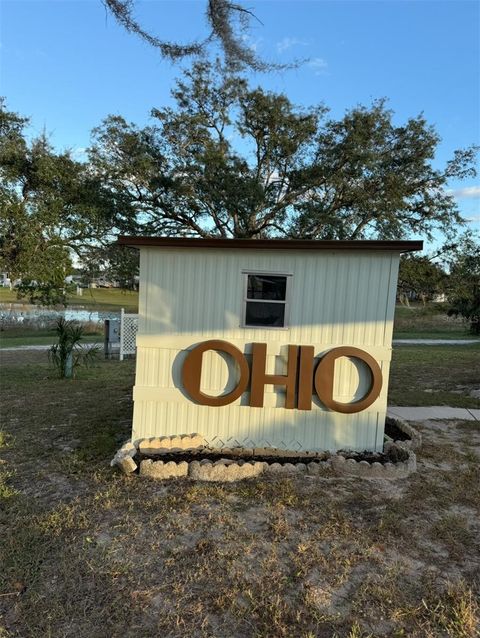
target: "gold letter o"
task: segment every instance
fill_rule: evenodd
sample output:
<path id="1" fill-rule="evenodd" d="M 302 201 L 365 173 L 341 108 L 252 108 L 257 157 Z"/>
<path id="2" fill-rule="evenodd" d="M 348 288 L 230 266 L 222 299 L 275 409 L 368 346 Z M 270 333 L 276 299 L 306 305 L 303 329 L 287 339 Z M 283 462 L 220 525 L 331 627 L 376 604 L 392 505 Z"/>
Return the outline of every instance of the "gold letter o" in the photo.
<path id="1" fill-rule="evenodd" d="M 221 340 L 210 340 L 202 343 L 193 348 L 188 354 L 185 360 L 182 371 L 182 382 L 184 388 L 192 399 L 203 405 L 219 407 L 227 405 L 231 403 L 241 396 L 248 386 L 249 378 L 249 369 L 248 364 L 242 352 L 232 344 Z M 211 396 L 204 393 L 200 390 L 202 361 L 203 353 L 208 350 L 214 350 L 224 352 L 231 355 L 238 365 L 240 370 L 240 378 L 237 387 L 229 393 L 218 396 Z"/>
<path id="2" fill-rule="evenodd" d="M 366 352 L 360 349 L 352 347 L 338 347 L 332 349 L 321 359 L 315 372 L 314 383 L 317 394 L 322 403 L 331 410 L 346 414 L 359 412 L 370 406 L 379 396 L 382 386 L 382 375 L 380 367 L 374 358 Z M 333 400 L 333 389 L 335 360 L 343 356 L 356 358 L 362 361 L 369 367 L 372 377 L 372 383 L 366 395 L 361 399 L 352 403 L 344 403 Z"/>

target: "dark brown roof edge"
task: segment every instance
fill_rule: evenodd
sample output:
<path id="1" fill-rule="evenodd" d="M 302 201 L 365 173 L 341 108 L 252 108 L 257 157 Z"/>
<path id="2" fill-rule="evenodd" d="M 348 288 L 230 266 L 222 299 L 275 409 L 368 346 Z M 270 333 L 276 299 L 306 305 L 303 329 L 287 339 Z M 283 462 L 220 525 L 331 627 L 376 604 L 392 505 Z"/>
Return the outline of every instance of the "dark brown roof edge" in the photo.
<path id="1" fill-rule="evenodd" d="M 118 236 L 117 244 L 135 247 L 143 247 L 152 246 L 176 248 L 220 248 L 237 249 L 242 248 L 269 249 L 288 249 L 317 250 L 327 249 L 336 250 L 369 250 L 406 252 L 422 250 L 424 245 L 422 240 L 402 241 L 365 240 L 352 241 L 330 240 L 298 240 L 276 239 L 252 239 L 192 238 L 152 237 L 132 236 Z"/>

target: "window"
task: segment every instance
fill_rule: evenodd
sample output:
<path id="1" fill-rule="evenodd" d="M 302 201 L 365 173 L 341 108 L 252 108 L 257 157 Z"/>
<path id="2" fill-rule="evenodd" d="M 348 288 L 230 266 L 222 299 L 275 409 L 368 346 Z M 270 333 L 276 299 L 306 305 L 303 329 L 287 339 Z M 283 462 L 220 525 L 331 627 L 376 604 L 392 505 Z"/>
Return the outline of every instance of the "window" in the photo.
<path id="1" fill-rule="evenodd" d="M 272 273 L 257 273 L 245 272 L 245 285 L 243 327 L 260 327 L 283 328 L 287 326 L 288 316 L 288 303 L 289 285 L 292 275 Z"/>

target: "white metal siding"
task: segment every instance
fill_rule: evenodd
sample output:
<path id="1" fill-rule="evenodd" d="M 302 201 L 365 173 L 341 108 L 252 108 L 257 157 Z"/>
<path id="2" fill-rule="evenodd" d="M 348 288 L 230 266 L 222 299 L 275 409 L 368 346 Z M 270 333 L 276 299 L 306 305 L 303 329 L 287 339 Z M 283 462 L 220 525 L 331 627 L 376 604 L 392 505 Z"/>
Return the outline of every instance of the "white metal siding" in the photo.
<path id="1" fill-rule="evenodd" d="M 382 449 L 396 284 L 399 255 L 393 252 L 341 251 L 186 249 L 144 248 L 141 252 L 140 317 L 139 325 L 133 438 L 199 432 L 213 445 L 272 446 L 299 449 Z M 284 392 L 281 386 L 265 386 L 265 408 L 248 408 L 248 393 L 227 407 L 196 406 L 183 392 L 180 381 L 181 366 L 188 349 L 201 342 L 213 338 L 231 342 L 249 357 L 252 342 L 267 342 L 267 372 L 284 373 L 287 345 L 314 345 L 316 358 L 336 346 L 355 346 L 372 354 L 382 367 L 383 385 L 380 397 L 365 411 L 350 415 L 328 411 L 314 398 L 311 412 L 283 409 Z M 242 328 L 244 269 L 292 274 L 289 327 L 285 329 Z M 365 367 L 344 358 L 337 360 L 334 398 L 346 402 L 362 395 L 369 378 Z M 235 368 L 230 370 L 222 357 L 214 352 L 204 354 L 202 389 L 209 394 L 217 394 L 235 385 Z"/>

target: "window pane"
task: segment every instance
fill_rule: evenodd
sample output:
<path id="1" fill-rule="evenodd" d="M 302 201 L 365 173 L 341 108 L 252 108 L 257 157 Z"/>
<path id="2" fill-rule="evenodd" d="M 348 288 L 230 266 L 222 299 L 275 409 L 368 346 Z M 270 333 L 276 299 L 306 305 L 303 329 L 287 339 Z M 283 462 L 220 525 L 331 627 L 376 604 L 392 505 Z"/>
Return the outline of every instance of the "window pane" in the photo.
<path id="1" fill-rule="evenodd" d="M 261 326 L 284 327 L 285 309 L 285 304 L 279 304 L 256 302 L 247 302 L 246 307 L 246 326 Z"/>
<path id="2" fill-rule="evenodd" d="M 251 299 L 280 300 L 285 300 L 286 296 L 286 287 L 287 277 L 281 276 L 257 275 L 248 275 L 247 298 Z"/>

